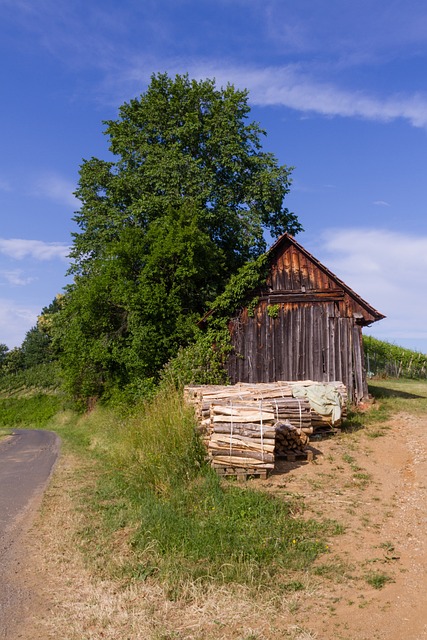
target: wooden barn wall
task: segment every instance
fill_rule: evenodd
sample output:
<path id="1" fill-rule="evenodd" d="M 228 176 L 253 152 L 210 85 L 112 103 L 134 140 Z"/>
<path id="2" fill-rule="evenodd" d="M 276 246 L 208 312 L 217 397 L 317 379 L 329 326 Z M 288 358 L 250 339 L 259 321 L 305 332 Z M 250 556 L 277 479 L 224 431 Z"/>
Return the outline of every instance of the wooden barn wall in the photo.
<path id="1" fill-rule="evenodd" d="M 297 380 L 310 379 L 321 382 L 340 380 L 347 386 L 350 400 L 359 401 L 368 394 L 364 369 L 361 329 L 352 317 L 343 317 L 340 303 L 334 302 L 302 303 L 290 303 L 280 304 L 277 317 L 270 317 L 271 307 L 266 300 L 258 304 L 252 317 L 248 313 L 246 309 L 230 322 L 230 327 L 234 353 L 229 357 L 228 372 L 232 383 L 241 382 L 267 382 L 281 380 Z M 292 283 L 293 289 L 297 288 L 296 283 Z"/>
<path id="2" fill-rule="evenodd" d="M 288 291 L 306 289 L 307 291 L 312 290 L 324 290 L 336 288 L 336 283 L 324 272 L 320 269 L 304 254 L 293 245 L 289 245 L 286 251 L 278 255 L 276 261 L 271 270 L 268 283 L 273 291 L 287 290 Z"/>
<path id="3" fill-rule="evenodd" d="M 290 242 L 283 252 L 277 255 L 268 277 L 267 282 L 271 297 L 271 303 L 274 303 L 273 297 L 288 292 L 304 292 L 308 294 L 312 292 L 319 292 L 335 294 L 340 288 L 343 296 L 340 312 L 342 316 L 352 318 L 354 313 L 362 315 L 366 325 L 376 319 L 366 308 L 361 306 L 356 299 L 343 290 L 328 273 L 324 271 L 307 256 Z"/>

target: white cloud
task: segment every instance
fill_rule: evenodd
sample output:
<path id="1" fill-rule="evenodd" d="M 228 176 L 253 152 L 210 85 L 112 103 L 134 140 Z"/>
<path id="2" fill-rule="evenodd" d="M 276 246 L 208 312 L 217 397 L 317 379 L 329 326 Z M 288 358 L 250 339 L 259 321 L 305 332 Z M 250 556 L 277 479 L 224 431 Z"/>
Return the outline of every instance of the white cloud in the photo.
<path id="1" fill-rule="evenodd" d="M 70 250 L 69 246 L 62 243 L 49 243 L 37 240 L 15 239 L 8 239 L 0 238 L 0 253 L 11 258 L 18 260 L 30 257 L 40 261 L 59 259 L 66 261 Z"/>
<path id="2" fill-rule="evenodd" d="M 39 177 L 35 182 L 33 190 L 34 195 L 41 197 L 46 197 L 56 202 L 72 207 L 73 210 L 78 208 L 79 202 L 73 194 L 76 188 L 76 184 L 71 181 L 67 180 L 56 174 L 52 173 L 48 173 Z"/>
<path id="3" fill-rule="evenodd" d="M 23 275 L 23 271 L 18 269 L 14 270 L 0 270 L 0 278 L 4 280 L 8 284 L 14 286 L 25 286 L 35 281 L 35 277 L 27 276 Z M 0 279 L 0 284 L 2 284 L 1 281 Z"/>
<path id="4" fill-rule="evenodd" d="M 327 116 L 354 117 L 383 122 L 387 122 L 401 118 L 406 120 L 415 127 L 427 127 L 427 94 L 398 95 L 383 97 L 373 95 L 364 91 L 343 89 L 328 82 L 316 81 L 294 66 L 265 68 L 261 70 L 251 69 L 230 70 L 224 74 L 238 86 L 245 86 L 249 88 L 251 102 L 263 106 L 283 106 L 307 113 L 315 113 Z"/>
<path id="5" fill-rule="evenodd" d="M 318 114 L 328 117 L 343 117 L 358 118 L 386 123 L 399 119 L 407 120 L 414 127 L 427 128 L 427 93 L 398 94 L 385 96 L 376 95 L 363 90 L 342 88 L 331 82 L 314 79 L 302 65 L 291 64 L 280 66 L 261 67 L 228 65 L 208 61 L 196 63 L 186 60 L 152 61 L 152 66 L 147 66 L 147 58 L 134 60 L 127 70 L 122 70 L 117 78 L 111 77 L 103 90 L 112 91 L 114 84 L 128 95 L 132 93 L 131 87 L 141 90 L 141 86 L 150 82 L 148 68 L 166 68 L 170 74 L 189 72 L 190 76 L 199 79 L 208 77 L 216 79 L 218 85 L 225 85 L 229 82 L 240 88 L 248 88 L 250 103 L 262 106 L 280 106 L 290 108 L 305 114 Z"/>
<path id="6" fill-rule="evenodd" d="M 313 252 L 324 264 L 371 305 L 386 316 L 386 319 L 374 324 L 370 332 L 380 338 L 395 341 L 410 339 L 421 346 L 427 343 L 427 326 L 425 320 L 427 316 L 427 236 L 418 236 L 381 229 L 333 229 L 325 232 Z"/>
<path id="7" fill-rule="evenodd" d="M 348 89 L 330 79 L 330 73 L 350 65 L 362 68 L 374 58 L 378 66 L 385 52 L 393 58 L 398 44 L 408 56 L 415 54 L 414 47 L 424 47 L 426 42 L 426 14 L 423 2 L 412 3 L 411 10 L 400 0 L 385 8 L 372 0 L 364 0 L 364 9 L 354 2 L 332 1 L 325 6 L 308 0 L 287 7 L 279 0 L 251 1 L 253 27 L 262 47 L 273 56 L 303 51 L 307 54 L 305 65 L 289 64 L 263 67 L 206 59 L 182 57 L 182 46 L 169 47 L 170 52 L 176 51 L 177 58 L 164 56 L 165 46 L 144 46 L 145 41 L 165 43 L 158 31 L 164 29 L 168 39 L 172 41 L 176 28 L 168 14 L 167 7 L 155 7 L 156 3 L 142 3 L 136 14 L 126 6 L 106 10 L 100 6 L 89 7 L 83 22 L 78 10 L 65 1 L 44 0 L 36 5 L 29 0 L 3 0 L 3 5 L 12 8 L 8 13 L 9 18 L 35 34 L 38 43 L 73 66 L 81 64 L 98 68 L 103 76 L 101 86 L 96 83 L 97 98 L 115 106 L 133 95 L 140 93 L 153 71 L 188 72 L 195 77 L 214 77 L 222 84 L 232 81 L 236 86 L 249 88 L 251 102 L 258 105 L 284 106 L 306 114 L 360 118 L 384 122 L 403 119 L 416 127 L 427 127 L 427 94 L 423 92 L 408 92 L 384 95 L 355 88 Z M 57 177 L 51 176 L 41 180 L 41 192 L 76 206 L 72 193 L 75 187 Z M 126 35 L 132 34 L 135 20 L 141 21 L 142 37 L 136 42 Z M 370 16 L 368 21 L 359 19 L 362 14 Z M 223 0 L 224 6 L 231 0 Z"/>
<path id="8" fill-rule="evenodd" d="M 427 18 L 424 3 L 420 0 L 412 0 L 409 11 L 407 1 L 399 0 L 383 6 L 375 0 L 363 0 L 362 4 L 344 0 L 330 0 L 327 4 L 305 0 L 295 3 L 285 3 L 281 0 L 222 0 L 218 18 L 218 27 L 229 5 L 241 3 L 252 17 L 246 32 L 240 32 L 235 42 L 237 58 L 240 38 L 256 38 L 261 48 L 272 57 L 283 60 L 284 56 L 304 52 L 305 66 L 291 64 L 266 67 L 245 66 L 208 60 L 199 64 L 181 55 L 185 48 L 177 36 L 179 32 L 166 3 L 147 2 L 106 8 L 97 2 L 87 7 L 82 21 L 79 7 L 63 0 L 2 0 L 4 18 L 18 25 L 35 38 L 35 42 L 73 67 L 81 65 L 99 69 L 105 80 L 100 88 L 96 83 L 97 95 L 113 105 L 141 91 L 153 70 L 167 70 L 172 73 L 188 71 L 192 75 L 215 77 L 223 82 L 231 80 L 238 86 L 250 88 L 252 102 L 261 105 L 282 105 L 305 113 L 315 113 L 327 116 L 359 117 L 386 122 L 402 117 L 416 127 L 427 127 L 427 94 L 414 92 L 383 96 L 362 90 L 348 89 L 326 79 L 331 70 L 344 69 L 349 65 L 364 68 L 374 60 L 380 69 L 381 62 L 399 56 L 406 59 L 420 55 L 425 48 Z M 203 51 L 203 10 L 194 10 L 190 1 L 184 10 L 194 13 L 194 25 L 200 25 L 199 46 Z M 140 25 L 139 38 L 134 40 L 135 23 Z M 181 58 L 164 57 L 165 49 Z M 360 16 L 370 16 L 367 21 Z"/>
<path id="9" fill-rule="evenodd" d="M 0 298 L 0 342 L 5 344 L 10 348 L 21 345 L 27 331 L 36 324 L 37 318 L 39 311 L 34 308 L 18 304 L 12 300 L 4 298 Z"/>
<path id="10" fill-rule="evenodd" d="M 383 200 L 378 200 L 373 202 L 373 204 L 377 206 L 382 206 L 389 207 L 390 205 L 391 204 Z"/>

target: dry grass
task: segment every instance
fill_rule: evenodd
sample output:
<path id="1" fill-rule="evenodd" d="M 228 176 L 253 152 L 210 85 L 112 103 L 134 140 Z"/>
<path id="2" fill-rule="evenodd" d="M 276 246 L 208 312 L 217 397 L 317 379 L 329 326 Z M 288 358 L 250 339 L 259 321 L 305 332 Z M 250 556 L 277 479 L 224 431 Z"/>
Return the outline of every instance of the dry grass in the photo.
<path id="1" fill-rule="evenodd" d="M 149 579 L 144 581 L 121 582 L 117 580 L 101 579 L 86 562 L 78 543 L 78 532 L 84 527 L 85 515 L 75 509 L 74 491 L 95 481 L 93 469 L 83 469 L 81 460 L 66 452 L 44 497 L 42 511 L 31 535 L 30 556 L 39 577 L 44 602 L 50 611 L 47 617 L 39 613 L 37 619 L 31 621 L 31 639 L 39 638 L 61 640 L 187 640 L 269 640 L 280 637 L 296 640 L 307 640 L 317 637 L 299 625 L 299 617 L 303 612 L 307 601 L 320 595 L 314 580 L 306 575 L 300 576 L 302 589 L 281 595 L 267 590 L 254 591 L 248 587 L 235 585 L 229 587 L 188 583 L 178 599 L 171 599 L 162 587 Z M 124 552 L 124 547 L 119 540 L 116 547 L 118 555 Z"/>

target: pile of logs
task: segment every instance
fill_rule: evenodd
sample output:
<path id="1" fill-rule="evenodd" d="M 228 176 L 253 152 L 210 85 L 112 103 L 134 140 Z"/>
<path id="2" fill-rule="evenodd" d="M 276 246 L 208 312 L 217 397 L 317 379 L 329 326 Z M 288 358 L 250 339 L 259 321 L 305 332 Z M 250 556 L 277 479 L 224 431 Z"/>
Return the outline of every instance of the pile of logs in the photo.
<path id="1" fill-rule="evenodd" d="M 218 469 L 228 467 L 250 471 L 273 469 L 276 457 L 284 457 L 290 452 L 303 452 L 307 446 L 311 435 L 331 424 L 329 416 L 321 416 L 313 411 L 307 398 L 293 398 L 291 387 L 295 386 L 319 384 L 311 381 L 250 384 L 241 383 L 231 386 L 187 386 L 184 391 L 186 400 L 194 405 L 200 429 L 206 444 L 212 466 Z M 342 383 L 333 383 L 342 398 L 342 408 L 346 406 L 346 390 Z"/>
<path id="2" fill-rule="evenodd" d="M 274 469 L 275 455 L 275 429 L 271 426 L 262 426 L 258 423 L 235 423 L 215 423 L 208 444 L 208 453 L 213 467 L 241 467 L 253 469 Z"/>
<path id="3" fill-rule="evenodd" d="M 288 423 L 283 424 L 279 423 L 276 427 L 275 454 L 278 457 L 287 457 L 290 451 L 294 453 L 299 452 L 303 452 L 309 443 L 309 436 L 302 430 Z"/>

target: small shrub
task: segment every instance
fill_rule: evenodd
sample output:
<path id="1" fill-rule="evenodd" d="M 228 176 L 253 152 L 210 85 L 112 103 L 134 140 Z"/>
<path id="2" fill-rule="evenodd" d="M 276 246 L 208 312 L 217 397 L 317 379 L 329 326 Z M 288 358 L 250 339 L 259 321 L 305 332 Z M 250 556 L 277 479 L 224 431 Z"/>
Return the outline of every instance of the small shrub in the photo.
<path id="1" fill-rule="evenodd" d="M 279 317 L 280 306 L 279 304 L 275 304 L 273 305 L 268 305 L 267 308 L 267 313 L 269 317 L 274 319 Z"/>
<path id="2" fill-rule="evenodd" d="M 375 589 L 379 589 L 384 588 L 385 584 L 395 581 L 391 577 L 386 574 L 379 572 L 371 572 L 365 576 L 366 582 Z"/>

